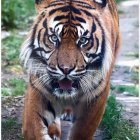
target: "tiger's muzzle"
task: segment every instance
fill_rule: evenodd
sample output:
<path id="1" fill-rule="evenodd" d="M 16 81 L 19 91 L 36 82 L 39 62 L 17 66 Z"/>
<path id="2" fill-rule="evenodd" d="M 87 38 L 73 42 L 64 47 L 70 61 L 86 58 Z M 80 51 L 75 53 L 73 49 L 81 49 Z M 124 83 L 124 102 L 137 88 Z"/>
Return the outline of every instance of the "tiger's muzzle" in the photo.
<path id="1" fill-rule="evenodd" d="M 80 83 L 81 73 L 80 76 L 77 72 L 77 76 L 75 71 L 74 68 L 71 69 L 67 67 L 62 68 L 62 66 L 60 69 L 62 73 L 58 76 L 57 77 L 54 75 L 50 73 L 51 74 L 51 78 L 52 80 L 50 84 L 52 90 L 54 95 L 60 97 L 66 97 L 64 98 L 72 97 L 77 95 L 81 89 L 80 85 L 79 81 Z M 84 71 L 82 76 L 86 73 Z"/>

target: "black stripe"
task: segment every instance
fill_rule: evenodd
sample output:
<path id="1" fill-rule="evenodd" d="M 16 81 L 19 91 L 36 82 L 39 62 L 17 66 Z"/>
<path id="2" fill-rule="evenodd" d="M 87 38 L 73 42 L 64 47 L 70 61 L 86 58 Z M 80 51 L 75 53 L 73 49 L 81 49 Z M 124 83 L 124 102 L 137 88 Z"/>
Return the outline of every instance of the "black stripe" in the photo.
<path id="1" fill-rule="evenodd" d="M 40 62 L 46 65 L 47 65 L 47 63 L 45 59 L 39 55 L 38 55 L 36 51 L 33 51 L 31 55 L 31 57 L 37 60 L 38 58 L 40 61 Z"/>
<path id="2" fill-rule="evenodd" d="M 93 22 L 92 25 L 92 35 L 94 31 L 95 33 L 96 29 L 96 26 Z"/>
<path id="3" fill-rule="evenodd" d="M 89 51 L 93 46 L 94 48 L 94 42 L 93 38 L 89 39 L 91 40 L 91 44 L 89 48 L 86 50 Z"/>
<path id="4" fill-rule="evenodd" d="M 81 14 L 80 10 L 78 10 L 78 9 L 74 7 L 69 5 L 70 6 L 66 6 L 60 7 L 56 9 L 54 9 L 49 12 L 49 16 L 50 16 L 56 12 L 58 11 L 65 12 L 71 11 L 72 12 L 79 15 Z"/>
<path id="5" fill-rule="evenodd" d="M 83 36 L 87 36 L 87 35 L 89 32 L 90 31 L 86 30 L 83 35 Z"/>
<path id="6" fill-rule="evenodd" d="M 47 106 L 49 111 L 52 112 L 52 113 L 55 119 L 56 115 L 55 111 L 50 102 L 49 100 Z"/>
<path id="7" fill-rule="evenodd" d="M 43 41 L 44 45 L 50 49 L 51 49 L 47 43 L 46 45 L 46 41 L 45 38 L 48 34 L 47 29 L 44 33 Z"/>
<path id="8" fill-rule="evenodd" d="M 44 119 L 44 117 L 39 114 L 41 113 L 38 113 L 39 117 L 40 117 L 44 124 L 44 125 L 48 127 L 49 126 L 47 121 L 45 117 Z"/>
<path id="9" fill-rule="evenodd" d="M 65 19 L 69 19 L 69 16 L 65 16 L 61 15 L 62 16 L 58 16 L 54 18 L 54 21 L 59 21 Z"/>
<path id="10" fill-rule="evenodd" d="M 37 39 L 38 39 L 38 44 L 39 46 L 37 47 L 40 47 L 40 42 L 41 32 L 43 28 L 42 27 L 39 31 Z"/>
<path id="11" fill-rule="evenodd" d="M 65 24 L 68 24 L 68 22 L 60 22 L 56 24 L 54 28 L 54 30 L 57 26 Z"/>
<path id="12" fill-rule="evenodd" d="M 89 12 L 87 10 L 81 9 L 79 9 L 83 12 L 84 12 L 87 16 L 92 17 L 94 16 Z"/>
<path id="13" fill-rule="evenodd" d="M 50 53 L 51 51 L 52 50 L 48 51 L 44 50 L 44 48 L 37 48 L 33 50 L 35 52 L 40 51 L 41 52 L 42 51 L 46 53 Z"/>
<path id="14" fill-rule="evenodd" d="M 100 27 L 102 32 L 102 40 L 101 53 L 103 57 L 105 53 L 105 34 L 104 30 L 99 21 L 95 16 L 95 19 Z"/>
<path id="15" fill-rule="evenodd" d="M 50 8 L 57 6 L 63 6 L 65 4 L 61 3 L 57 3 L 59 4 L 52 4 L 46 7 L 43 7 L 47 9 Z"/>
<path id="16" fill-rule="evenodd" d="M 101 68 L 102 64 L 102 57 L 99 57 L 97 60 L 92 63 L 88 63 L 86 67 L 86 69 L 92 69 L 90 70 L 95 69 Z"/>
<path id="17" fill-rule="evenodd" d="M 94 53 L 96 53 L 99 47 L 99 39 L 95 36 L 96 41 L 97 45 L 96 44 L 97 49 L 96 47 L 96 52 Z"/>
<path id="18" fill-rule="evenodd" d="M 89 58 L 92 57 L 94 59 L 99 55 L 96 54 L 87 54 L 88 59 Z"/>
<path id="19" fill-rule="evenodd" d="M 39 22 L 36 24 L 35 25 L 32 30 L 33 30 L 31 38 L 31 42 L 30 46 L 33 46 L 35 37 L 36 32 L 38 25 Z"/>
<path id="20" fill-rule="evenodd" d="M 42 0 L 35 0 L 36 5 L 37 4 L 40 4 Z"/>
<path id="21" fill-rule="evenodd" d="M 43 26 L 46 30 L 47 28 L 47 20 L 46 18 L 43 22 Z"/>
<path id="22" fill-rule="evenodd" d="M 41 21 L 41 19 L 45 16 L 40 15 L 42 16 L 37 18 L 39 18 L 35 25 L 34 25 L 32 29 L 33 31 L 31 37 L 31 42 L 29 46 L 34 46 L 33 43 L 34 45 L 34 41 L 36 32 L 38 25 Z"/>
<path id="23" fill-rule="evenodd" d="M 87 65 L 87 69 L 92 69 L 99 68 L 103 65 L 102 64 L 104 58 L 105 50 L 105 36 L 103 28 L 100 23 L 98 19 L 95 17 L 95 19 L 100 27 L 102 32 L 102 39 L 101 52 L 98 54 L 90 54 L 89 56 L 93 58 L 97 58 L 95 57 L 99 56 L 99 60 L 98 58 L 95 62 L 92 63 L 90 63 Z"/>
<path id="24" fill-rule="evenodd" d="M 80 22 L 85 23 L 86 23 L 85 19 L 84 19 L 80 17 L 75 16 L 77 17 L 74 18 Z"/>
<path id="25" fill-rule="evenodd" d="M 81 14 L 80 10 L 72 6 L 69 6 L 70 10 L 71 11 L 76 14 L 81 15 Z"/>
<path id="26" fill-rule="evenodd" d="M 46 13 L 46 10 L 41 13 L 39 14 L 43 17 L 45 17 Z"/>

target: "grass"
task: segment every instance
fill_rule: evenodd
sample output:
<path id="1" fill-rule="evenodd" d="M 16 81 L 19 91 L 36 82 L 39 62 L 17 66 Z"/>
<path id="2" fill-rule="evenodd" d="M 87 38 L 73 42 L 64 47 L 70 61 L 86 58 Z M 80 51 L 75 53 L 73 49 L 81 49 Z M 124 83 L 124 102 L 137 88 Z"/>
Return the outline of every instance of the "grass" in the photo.
<path id="1" fill-rule="evenodd" d="M 12 35 L 2 40 L 2 66 L 7 66 L 12 65 L 19 64 L 19 56 L 21 45 L 23 41 L 23 38 L 18 36 L 19 35 Z"/>
<path id="2" fill-rule="evenodd" d="M 130 52 L 128 53 L 127 53 L 124 55 L 128 57 L 139 58 L 139 53 L 137 52 L 133 53 L 135 52 Z"/>
<path id="3" fill-rule="evenodd" d="M 124 0 L 115 0 L 115 1 L 117 4 L 123 1 L 126 1 Z"/>
<path id="4" fill-rule="evenodd" d="M 1 91 L 2 96 L 11 96 L 12 92 L 13 91 L 9 88 L 3 87 L 2 86 Z"/>
<path id="5" fill-rule="evenodd" d="M 19 96 L 24 95 L 26 88 L 26 84 L 24 80 L 22 79 L 12 79 L 10 80 L 9 80 L 7 84 L 8 84 L 7 87 L 2 87 L 1 92 L 2 90 L 2 96 Z"/>
<path id="6" fill-rule="evenodd" d="M 25 29 L 26 21 L 27 21 L 29 16 L 33 16 L 35 13 L 35 7 L 34 0 L 23 0 L 25 1 L 17 0 L 2 0 L 2 27 L 6 29 L 18 28 L 22 28 L 24 27 Z M 25 26 L 22 26 L 23 25 Z"/>
<path id="7" fill-rule="evenodd" d="M 113 96 L 111 95 L 108 100 L 104 116 L 102 122 L 102 127 L 104 128 L 105 134 L 104 140 L 138 140 L 138 130 L 136 128 L 132 127 L 130 123 L 128 121 L 124 120 L 122 115 L 123 111 L 122 105 L 121 105 L 116 101 L 115 96 Z"/>
<path id="8" fill-rule="evenodd" d="M 139 73 L 135 71 L 131 74 L 131 77 L 134 82 L 134 83 L 138 84 L 139 82 Z"/>
<path id="9" fill-rule="evenodd" d="M 35 4 L 34 0 L 23 0 L 25 1 L 17 0 L 2 0 L 2 29 L 7 30 L 10 34 L 10 36 L 2 40 L 2 66 L 6 66 L 4 67 L 15 65 L 19 65 L 19 55 L 21 44 L 23 43 L 24 37 L 20 35 L 19 34 L 19 33 L 21 30 L 26 31 L 28 31 L 29 27 L 32 23 L 33 22 L 33 18 L 32 18 L 35 14 Z"/>
<path id="10" fill-rule="evenodd" d="M 8 119 L 10 120 L 2 121 L 1 126 L 2 124 L 1 130 L 2 136 L 2 140 L 23 140 L 22 136 L 21 135 L 21 125 L 20 125 L 15 121 L 17 120 L 12 119 Z"/>
<path id="11" fill-rule="evenodd" d="M 118 10 L 119 15 L 120 14 L 123 14 L 125 12 L 121 10 Z"/>
<path id="12" fill-rule="evenodd" d="M 138 84 L 139 82 L 139 66 L 136 66 L 132 68 L 131 73 L 131 78 L 135 84 Z"/>
<path id="13" fill-rule="evenodd" d="M 114 92 L 118 93 L 122 93 L 127 92 L 129 95 L 138 97 L 139 95 L 139 91 L 138 87 L 139 89 L 138 85 L 132 86 L 118 85 L 120 86 L 111 86 L 111 88 Z"/>

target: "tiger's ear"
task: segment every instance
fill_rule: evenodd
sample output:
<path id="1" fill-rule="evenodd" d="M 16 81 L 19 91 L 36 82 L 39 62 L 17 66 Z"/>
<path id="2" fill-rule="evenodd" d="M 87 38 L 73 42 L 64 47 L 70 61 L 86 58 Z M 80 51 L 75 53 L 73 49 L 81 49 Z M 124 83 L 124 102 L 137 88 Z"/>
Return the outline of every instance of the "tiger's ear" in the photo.
<path id="1" fill-rule="evenodd" d="M 37 12 L 38 13 L 42 12 L 45 8 L 46 7 L 52 2 L 55 0 L 35 0 L 35 4 Z"/>
<path id="2" fill-rule="evenodd" d="M 105 7 L 107 4 L 107 0 L 93 0 L 94 2 L 102 6 L 103 7 Z"/>

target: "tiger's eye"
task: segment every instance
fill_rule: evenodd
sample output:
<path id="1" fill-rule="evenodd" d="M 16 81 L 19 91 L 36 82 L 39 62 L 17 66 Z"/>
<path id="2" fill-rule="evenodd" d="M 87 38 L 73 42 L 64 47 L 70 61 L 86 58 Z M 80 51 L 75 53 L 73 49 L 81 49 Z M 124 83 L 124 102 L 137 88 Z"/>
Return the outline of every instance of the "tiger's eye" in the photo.
<path id="1" fill-rule="evenodd" d="M 79 45 L 82 47 L 84 47 L 84 45 L 88 44 L 89 40 L 89 38 L 85 37 L 81 37 L 79 41 Z"/>
<path id="2" fill-rule="evenodd" d="M 80 38 L 80 40 L 81 44 L 85 44 L 87 40 L 85 37 L 84 37 Z"/>
<path id="3" fill-rule="evenodd" d="M 56 42 L 58 39 L 56 35 L 52 35 L 51 38 L 53 42 Z"/>

